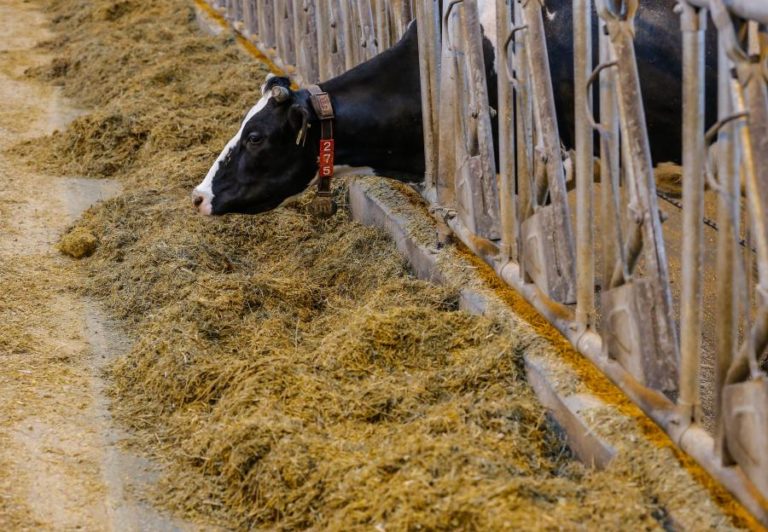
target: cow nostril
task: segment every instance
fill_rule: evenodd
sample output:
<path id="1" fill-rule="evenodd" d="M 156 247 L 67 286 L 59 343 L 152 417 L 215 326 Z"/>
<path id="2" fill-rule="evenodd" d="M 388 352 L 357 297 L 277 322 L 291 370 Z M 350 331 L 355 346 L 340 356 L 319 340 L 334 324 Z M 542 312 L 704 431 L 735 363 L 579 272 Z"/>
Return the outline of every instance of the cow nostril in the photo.
<path id="1" fill-rule="evenodd" d="M 197 195 L 196 195 L 193 200 L 194 205 L 195 207 L 199 207 L 202 203 L 204 199 L 203 196 Z"/>

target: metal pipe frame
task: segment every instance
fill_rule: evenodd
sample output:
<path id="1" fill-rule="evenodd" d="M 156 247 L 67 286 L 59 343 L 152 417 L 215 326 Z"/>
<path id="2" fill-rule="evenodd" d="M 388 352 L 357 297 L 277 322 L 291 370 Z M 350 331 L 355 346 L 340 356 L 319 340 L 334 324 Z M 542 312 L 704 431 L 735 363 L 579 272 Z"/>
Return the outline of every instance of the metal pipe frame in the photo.
<path id="1" fill-rule="evenodd" d="M 642 248 L 647 272 L 645 276 L 650 279 L 655 305 L 654 318 L 661 352 L 678 359 L 677 333 L 672 316 L 672 298 L 669 286 L 666 255 L 655 191 L 655 184 L 645 117 L 642 101 L 633 41 L 633 8 L 626 16 L 615 13 L 606 8 L 603 0 L 598 0 L 599 13 L 606 23 L 617 62 L 617 75 L 619 110 L 622 134 L 627 155 L 625 166 L 631 170 L 632 179 L 628 183 L 630 192 L 634 191 L 635 197 L 630 196 L 630 211 L 635 210 L 636 221 L 642 234 Z M 627 259 L 630 263 L 637 248 L 637 239 L 630 233 L 628 243 L 633 244 L 628 249 Z M 636 0 L 629 3 L 636 8 Z"/>
<path id="2" fill-rule="evenodd" d="M 467 183 L 474 202 L 472 212 L 473 222 L 477 234 L 482 237 L 494 240 L 499 239 L 499 206 L 497 176 L 494 157 L 493 140 L 482 43 L 478 7 L 476 2 L 466 2 L 461 5 L 461 38 L 465 47 L 463 64 L 459 63 L 460 77 L 464 79 L 469 90 L 459 94 L 459 100 L 465 103 L 459 108 L 464 110 L 465 130 L 456 132 L 460 139 L 457 144 L 461 143 L 466 149 L 467 160 L 463 161 L 472 179 Z M 457 155 L 464 151 L 459 149 Z"/>
<path id="3" fill-rule="evenodd" d="M 415 5 L 416 16 L 419 21 L 418 33 L 419 47 L 419 61 L 421 85 L 422 117 L 425 152 L 425 195 L 433 204 L 437 199 L 436 183 L 438 163 L 437 159 L 439 122 L 438 115 L 438 65 L 439 57 L 437 53 L 437 22 L 433 15 L 432 4 L 433 0 L 416 0 Z"/>
<path id="4" fill-rule="evenodd" d="M 574 42 L 574 68 L 575 132 L 577 208 L 576 219 L 576 249 L 577 295 L 576 320 L 584 329 L 594 326 L 595 312 L 594 236 L 593 223 L 593 132 L 587 115 L 592 103 L 592 91 L 588 84 L 588 79 L 592 70 L 592 37 L 591 0 L 573 0 Z"/>
<path id="5" fill-rule="evenodd" d="M 723 465 L 732 465 L 724 447 L 724 433 L 722 405 L 722 392 L 733 355 L 738 350 L 738 332 L 739 314 L 736 273 L 738 269 L 737 262 L 740 258 L 738 254 L 739 228 L 741 202 L 740 193 L 739 155 L 736 140 L 739 125 L 733 123 L 720 129 L 718 133 L 718 159 L 717 174 L 721 191 L 718 195 L 718 215 L 717 270 L 717 306 L 720 310 L 720 317 L 716 324 L 715 402 L 716 444 L 716 452 Z M 733 114 L 733 105 L 730 92 L 731 68 L 730 62 L 725 52 L 725 42 L 721 37 L 718 53 L 718 119 L 722 120 Z"/>
<path id="6" fill-rule="evenodd" d="M 602 231 L 603 269 L 601 276 L 601 286 L 604 291 L 611 285 L 614 265 L 620 262 L 620 250 L 624 242 L 621 227 L 619 197 L 620 161 L 620 130 L 614 69 L 601 69 L 599 86 L 600 96 L 600 163 L 602 220 L 615 226 L 614 234 L 610 231 Z M 600 20 L 598 28 L 599 34 L 598 39 L 600 59 L 601 64 L 609 64 L 615 61 L 611 45 L 604 22 Z"/>
<path id="7" fill-rule="evenodd" d="M 732 14 L 744 19 L 750 19 L 764 24 L 768 24 L 768 4 L 763 0 L 724 0 L 725 5 Z M 711 5 L 710 0 L 686 0 L 692 5 L 701 8 L 709 10 Z"/>
<path id="8" fill-rule="evenodd" d="M 561 156 L 560 142 L 545 35 L 542 14 L 543 6 L 536 0 L 521 0 L 523 23 L 528 27 L 525 33 L 528 67 L 531 89 L 536 96 L 533 100 L 533 112 L 536 132 L 541 143 L 545 160 L 547 183 L 551 203 L 557 211 L 556 223 L 557 227 L 555 246 L 563 250 L 567 264 L 561 265 L 568 287 L 575 287 L 575 253 L 563 164 Z M 564 298 L 568 301 L 575 300 L 576 294 L 571 292 Z"/>
<path id="9" fill-rule="evenodd" d="M 678 405 L 682 419 L 691 422 L 698 422 L 701 414 L 699 387 L 700 365 L 702 304 L 701 284 L 703 225 L 701 221 L 704 215 L 704 82 L 704 35 L 707 12 L 694 7 L 684 0 L 678 4 L 683 40 L 683 223 L 681 321 L 681 355 Z"/>
<path id="10" fill-rule="evenodd" d="M 529 68 L 528 47 L 527 40 L 522 33 L 528 29 L 523 23 L 522 5 L 517 0 L 511 0 L 514 6 L 513 15 L 515 26 L 519 31 L 512 33 L 514 51 L 515 89 L 516 142 L 517 183 L 518 195 L 517 226 L 519 228 L 524 220 L 533 214 L 534 203 L 532 199 L 534 194 L 531 179 L 533 172 L 533 148 L 534 144 L 533 123 L 533 99 L 531 95 Z M 518 239 L 517 257 L 522 257 L 522 239 Z M 519 260 L 521 275 L 525 277 L 525 261 Z"/>
<path id="11" fill-rule="evenodd" d="M 498 106 L 497 112 L 498 119 L 499 141 L 499 203 L 501 238 L 501 252 L 504 258 L 518 260 L 517 248 L 519 239 L 517 219 L 517 198 L 515 189 L 516 143 L 516 136 L 514 128 L 514 111 L 512 79 L 514 74 L 509 71 L 510 66 L 507 60 L 507 54 L 500 51 L 505 50 L 509 43 L 505 37 L 512 27 L 512 11 L 509 0 L 496 0 L 496 33 L 497 37 L 496 48 L 499 52 L 497 60 Z"/>

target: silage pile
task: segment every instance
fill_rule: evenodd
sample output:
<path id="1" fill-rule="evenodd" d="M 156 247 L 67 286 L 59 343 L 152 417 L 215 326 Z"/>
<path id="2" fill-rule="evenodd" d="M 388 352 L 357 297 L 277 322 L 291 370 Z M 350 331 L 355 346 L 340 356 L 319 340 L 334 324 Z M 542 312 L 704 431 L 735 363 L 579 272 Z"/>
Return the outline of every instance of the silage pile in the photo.
<path id="1" fill-rule="evenodd" d="M 168 466 L 157 496 L 169 506 L 197 518 L 245 528 L 423 529 L 576 528 L 657 528 L 665 510 L 642 487 L 608 472 L 589 472 L 572 459 L 524 380 L 520 354 L 530 340 L 506 325 L 458 311 L 456 291 L 414 280 L 389 241 L 378 231 L 352 223 L 342 209 L 332 220 L 319 222 L 306 215 L 301 200 L 265 216 L 204 219 L 193 215 L 188 195 L 257 94 L 266 69 L 246 59 L 229 41 L 198 35 L 189 4 L 182 0 L 49 0 L 45 9 L 56 14 L 55 29 L 63 37 L 44 45 L 57 55 L 51 66 L 30 74 L 59 83 L 85 107 L 94 109 L 51 138 L 21 145 L 16 152 L 56 172 L 120 178 L 129 192 L 87 212 L 74 229 L 94 234 L 100 246 L 84 263 L 90 278 L 85 290 L 100 297 L 133 328 L 137 343 L 112 369 L 116 415 L 133 428 L 138 443 Z"/>

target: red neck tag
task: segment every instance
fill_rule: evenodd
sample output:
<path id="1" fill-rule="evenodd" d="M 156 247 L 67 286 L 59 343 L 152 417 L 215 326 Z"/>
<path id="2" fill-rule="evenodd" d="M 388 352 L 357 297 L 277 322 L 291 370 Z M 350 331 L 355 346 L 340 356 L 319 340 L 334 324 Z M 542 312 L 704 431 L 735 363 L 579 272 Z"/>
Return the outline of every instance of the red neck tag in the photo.
<path id="1" fill-rule="evenodd" d="M 331 178 L 334 174 L 334 160 L 335 152 L 334 139 L 320 139 L 319 162 L 319 176 Z"/>

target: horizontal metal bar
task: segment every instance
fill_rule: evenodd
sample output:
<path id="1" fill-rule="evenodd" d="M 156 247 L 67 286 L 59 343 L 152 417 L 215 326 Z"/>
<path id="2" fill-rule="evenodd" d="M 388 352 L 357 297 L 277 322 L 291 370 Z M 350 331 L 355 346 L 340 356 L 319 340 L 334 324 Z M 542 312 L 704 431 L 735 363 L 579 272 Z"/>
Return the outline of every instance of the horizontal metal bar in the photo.
<path id="1" fill-rule="evenodd" d="M 742 18 L 758 21 L 763 24 L 768 24 L 768 1 L 764 0 L 722 0 L 726 7 L 734 14 Z M 710 9 L 710 0 L 686 0 L 692 5 L 697 7 Z"/>

